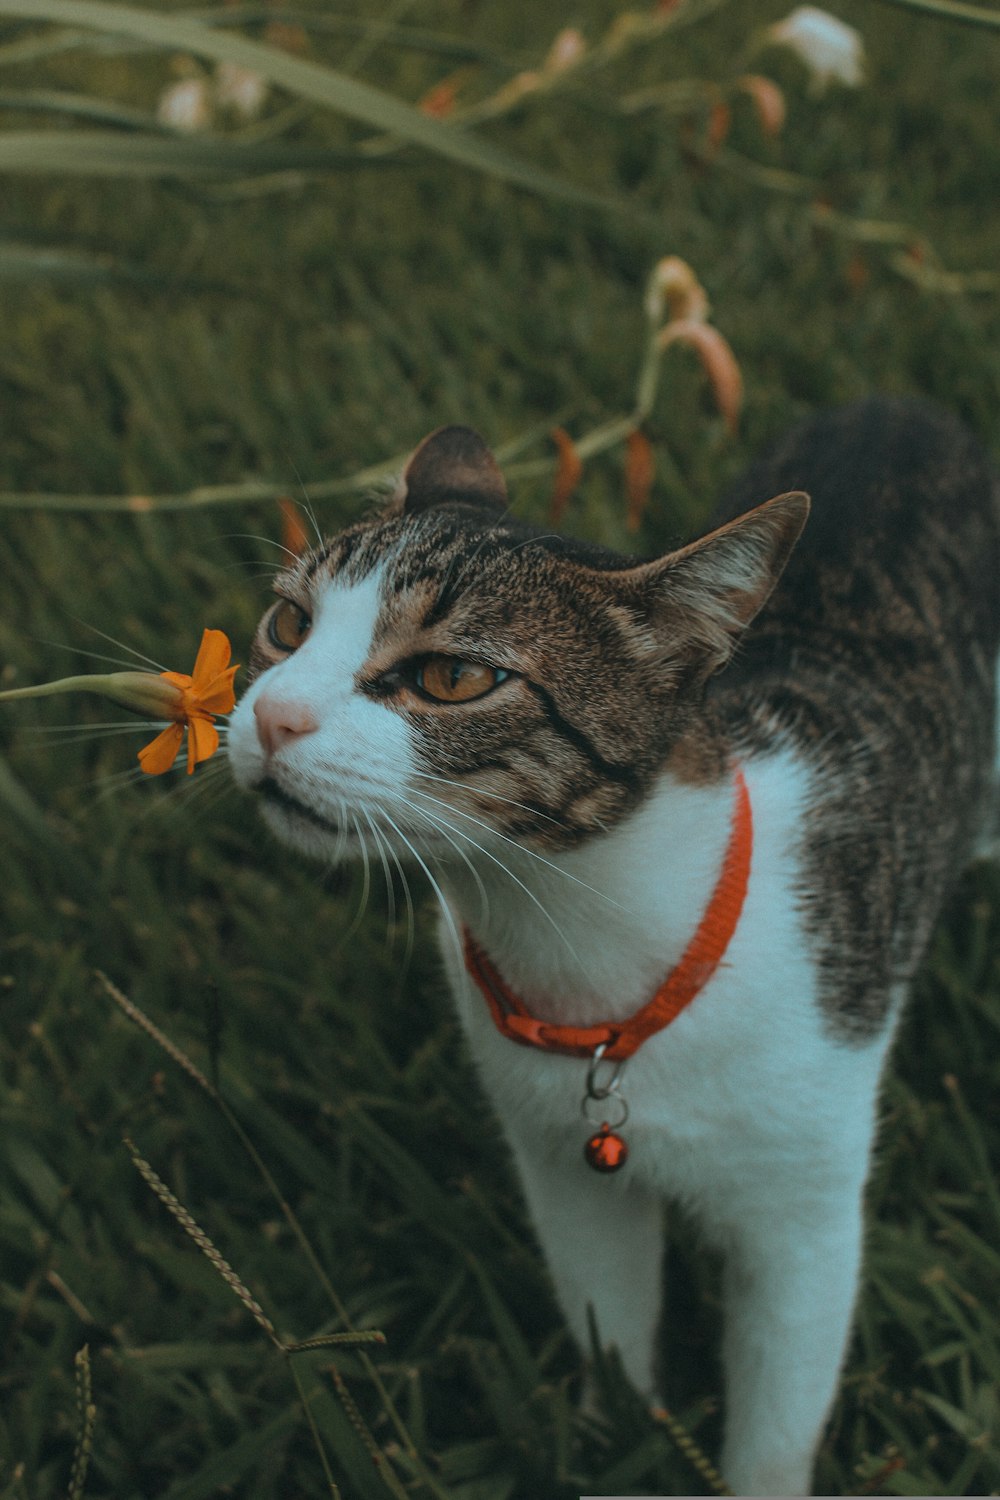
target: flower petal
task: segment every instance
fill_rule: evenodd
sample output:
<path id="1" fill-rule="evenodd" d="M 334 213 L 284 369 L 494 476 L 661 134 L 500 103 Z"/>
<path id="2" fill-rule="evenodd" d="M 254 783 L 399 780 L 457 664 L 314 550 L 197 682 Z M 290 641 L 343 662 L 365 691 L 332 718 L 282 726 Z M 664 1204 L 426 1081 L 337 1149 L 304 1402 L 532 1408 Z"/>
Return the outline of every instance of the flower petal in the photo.
<path id="1" fill-rule="evenodd" d="M 558 454 L 557 469 L 550 506 L 550 517 L 554 525 L 559 524 L 567 506 L 580 481 L 583 470 L 583 465 L 572 440 L 567 432 L 561 426 L 551 429 L 550 435 L 557 446 Z"/>
<path id="2" fill-rule="evenodd" d="M 228 667 L 231 656 L 231 644 L 223 631 L 205 628 L 192 673 L 193 683 L 196 693 L 200 693 L 203 685 L 209 685 Z"/>
<path id="3" fill-rule="evenodd" d="M 690 265 L 679 257 L 671 255 L 661 259 L 654 268 L 647 288 L 645 305 L 647 317 L 654 325 L 658 325 L 666 313 L 669 322 L 684 321 L 706 321 L 710 312 L 708 298 Z"/>
<path id="4" fill-rule="evenodd" d="M 284 495 L 278 500 L 282 521 L 282 546 L 297 557 L 306 551 L 308 544 L 308 536 L 302 520 L 302 512 L 293 499 Z"/>
<path id="5" fill-rule="evenodd" d="M 710 380 L 717 406 L 731 432 L 735 432 L 742 401 L 743 385 L 740 369 L 732 349 L 721 333 L 711 325 L 697 321 L 687 320 L 668 324 L 660 333 L 658 341 L 661 350 L 676 342 L 681 342 L 695 349 Z"/>
<path id="6" fill-rule="evenodd" d="M 542 71 L 548 75 L 562 73 L 575 66 L 581 61 L 587 49 L 587 44 L 581 32 L 576 27 L 566 27 L 557 34 L 544 61 Z"/>
<path id="7" fill-rule="evenodd" d="M 143 772 L 152 775 L 163 774 L 172 767 L 179 751 L 183 737 L 183 728 L 178 722 L 169 726 L 137 754 Z"/>
<path id="8" fill-rule="evenodd" d="M 198 706 L 210 714 L 229 714 L 235 706 L 234 678 L 239 665 L 235 665 L 221 672 L 218 676 L 195 693 Z"/>
<path id="9" fill-rule="evenodd" d="M 795 52 L 811 71 L 814 92 L 822 92 L 830 82 L 838 82 L 850 87 L 858 87 L 864 82 L 865 56 L 864 43 L 860 33 L 831 14 L 815 6 L 805 5 L 798 7 L 782 21 L 769 27 L 766 34 L 770 41 L 786 47 Z"/>
<path id="10" fill-rule="evenodd" d="M 456 111 L 457 87 L 452 78 L 446 78 L 426 92 L 417 103 L 417 107 L 421 112 L 434 118 L 445 119 Z"/>
<path id="11" fill-rule="evenodd" d="M 628 502 L 627 529 L 633 533 L 638 530 L 649 499 L 655 473 L 655 460 L 652 447 L 646 435 L 636 428 L 626 438 L 626 462 L 625 473 Z"/>
<path id="12" fill-rule="evenodd" d="M 774 137 L 780 133 L 784 125 L 786 117 L 786 104 L 783 92 L 773 80 L 760 74 L 746 74 L 736 80 L 736 87 L 751 97 L 761 127 L 766 135 Z"/>
<path id="13" fill-rule="evenodd" d="M 188 774 L 192 773 L 198 763 L 211 757 L 219 747 L 219 736 L 213 724 L 208 720 L 199 716 L 190 718 L 188 726 L 187 763 Z"/>

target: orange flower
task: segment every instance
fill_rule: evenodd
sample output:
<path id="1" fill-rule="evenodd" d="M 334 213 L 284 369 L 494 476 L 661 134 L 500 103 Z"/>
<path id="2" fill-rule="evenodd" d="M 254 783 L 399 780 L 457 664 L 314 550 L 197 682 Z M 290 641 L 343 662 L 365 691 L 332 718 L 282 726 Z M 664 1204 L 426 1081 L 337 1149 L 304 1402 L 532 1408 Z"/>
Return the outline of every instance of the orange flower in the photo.
<path id="1" fill-rule="evenodd" d="M 434 118 L 445 119 L 454 113 L 457 100 L 457 86 L 453 78 L 447 78 L 431 88 L 418 102 L 417 107 L 421 112 Z"/>
<path id="2" fill-rule="evenodd" d="M 730 345 L 713 326 L 695 319 L 683 319 L 666 324 L 658 336 L 657 343 L 661 350 L 673 343 L 681 342 L 695 349 L 710 380 L 717 407 L 722 415 L 730 432 L 735 432 L 742 402 L 743 386 L 740 369 Z"/>
<path id="3" fill-rule="evenodd" d="M 282 522 L 282 546 L 290 553 L 299 556 L 307 549 L 308 537 L 302 521 L 300 510 L 291 498 L 285 496 L 278 499 Z"/>
<path id="4" fill-rule="evenodd" d="M 655 458 L 649 439 L 636 427 L 628 435 L 626 442 L 626 463 L 625 472 L 628 509 L 626 525 L 629 532 L 637 532 L 648 502 L 655 474 Z"/>
<path id="5" fill-rule="evenodd" d="M 572 440 L 566 430 L 560 427 L 551 429 L 550 435 L 555 443 L 558 451 L 557 469 L 550 507 L 551 524 L 557 525 L 561 520 L 569 501 L 579 484 L 583 470 L 583 464 Z"/>
<path id="6" fill-rule="evenodd" d="M 711 313 L 707 296 L 691 267 L 679 257 L 671 255 L 661 259 L 654 268 L 647 286 L 645 305 L 647 317 L 656 326 L 666 314 L 668 322 L 687 320 L 705 322 Z"/>
<path id="7" fill-rule="evenodd" d="M 199 762 L 208 759 L 219 747 L 219 735 L 213 723 L 215 716 L 230 713 L 236 703 L 233 681 L 237 666 L 230 666 L 231 646 L 225 633 L 205 628 L 192 675 L 164 672 L 159 676 L 180 693 L 170 712 L 175 721 L 138 753 L 138 758 L 143 771 L 152 775 L 163 774 L 172 767 L 181 747 L 185 726 L 187 730 L 187 768 L 190 775 Z"/>
<path id="8" fill-rule="evenodd" d="M 757 74 L 746 74 L 736 80 L 736 87 L 749 95 L 752 100 L 762 129 L 768 136 L 776 136 L 781 132 L 786 118 L 786 105 L 784 95 L 781 90 L 770 78 Z"/>

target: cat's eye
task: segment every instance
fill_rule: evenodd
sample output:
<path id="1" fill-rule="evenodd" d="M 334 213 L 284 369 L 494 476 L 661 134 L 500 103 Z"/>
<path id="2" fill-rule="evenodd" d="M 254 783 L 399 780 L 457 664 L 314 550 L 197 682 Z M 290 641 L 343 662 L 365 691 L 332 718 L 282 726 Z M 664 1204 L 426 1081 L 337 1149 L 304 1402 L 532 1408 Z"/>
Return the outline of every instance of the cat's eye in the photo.
<path id="1" fill-rule="evenodd" d="M 310 616 L 299 606 L 290 600 L 282 599 L 273 610 L 268 621 L 267 631 L 270 642 L 280 650 L 286 652 L 292 652 L 300 646 L 308 634 L 312 623 Z"/>
<path id="2" fill-rule="evenodd" d="M 506 670 L 462 659 L 440 655 L 427 658 L 417 669 L 416 677 L 417 685 L 429 697 L 440 702 L 452 703 L 467 702 L 484 696 L 509 675 Z"/>

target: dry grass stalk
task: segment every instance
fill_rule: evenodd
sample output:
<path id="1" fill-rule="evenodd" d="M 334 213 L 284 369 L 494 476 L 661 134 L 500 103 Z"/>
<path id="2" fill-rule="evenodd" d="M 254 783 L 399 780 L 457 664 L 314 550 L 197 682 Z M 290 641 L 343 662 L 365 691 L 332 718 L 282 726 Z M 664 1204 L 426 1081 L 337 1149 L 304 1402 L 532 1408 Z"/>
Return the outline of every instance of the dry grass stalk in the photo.
<path id="1" fill-rule="evenodd" d="M 149 1035 L 183 1071 L 207 1093 L 214 1098 L 218 1097 L 215 1089 L 209 1081 L 179 1047 L 157 1027 L 148 1016 L 123 994 L 101 970 L 94 970 L 95 976 L 107 994 L 125 1015 Z"/>
<path id="2" fill-rule="evenodd" d="M 276 1348 L 284 1352 L 284 1346 L 273 1324 L 237 1274 L 214 1245 L 210 1238 L 142 1156 L 129 1138 L 125 1137 L 124 1142 L 140 1175 L 213 1266 L 261 1327 Z"/>
<path id="3" fill-rule="evenodd" d="M 723 1477 L 711 1462 L 700 1446 L 671 1412 L 666 1407 L 656 1406 L 652 1413 L 656 1421 L 665 1427 L 676 1445 L 714 1493 L 721 1496 L 731 1496 L 735 1493 L 726 1483 Z"/>
<path id="4" fill-rule="evenodd" d="M 81 1500 L 92 1450 L 93 1434 L 96 1417 L 96 1407 L 93 1402 L 89 1356 L 89 1346 L 85 1344 L 77 1353 L 74 1360 L 77 1410 L 77 1433 L 67 1500 Z"/>

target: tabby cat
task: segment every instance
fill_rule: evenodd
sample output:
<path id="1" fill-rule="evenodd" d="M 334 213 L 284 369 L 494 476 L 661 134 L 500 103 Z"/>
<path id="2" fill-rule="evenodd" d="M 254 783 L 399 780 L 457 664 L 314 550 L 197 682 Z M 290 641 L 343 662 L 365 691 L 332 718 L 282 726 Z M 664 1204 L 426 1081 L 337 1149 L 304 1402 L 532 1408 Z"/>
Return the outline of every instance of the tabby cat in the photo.
<path id="1" fill-rule="evenodd" d="M 510 516 L 503 478 L 483 441 L 465 427 L 442 428 L 416 449 L 390 502 L 281 572 L 251 651 L 252 682 L 232 720 L 228 751 L 237 782 L 256 793 L 268 825 L 290 846 L 328 860 L 386 848 L 419 861 L 440 898 L 443 958 L 471 1053 L 503 1124 L 567 1322 L 586 1349 L 588 1305 L 635 1386 L 655 1402 L 664 1202 L 682 1202 L 724 1254 L 725 1478 L 739 1494 L 804 1495 L 847 1343 L 862 1251 L 862 1199 L 876 1125 L 879 1081 L 896 1022 L 941 904 L 982 830 L 994 781 L 1000 506 L 987 461 L 960 423 L 921 401 L 879 398 L 807 422 L 743 477 L 707 536 L 651 562 L 631 559 L 532 527 Z"/>

